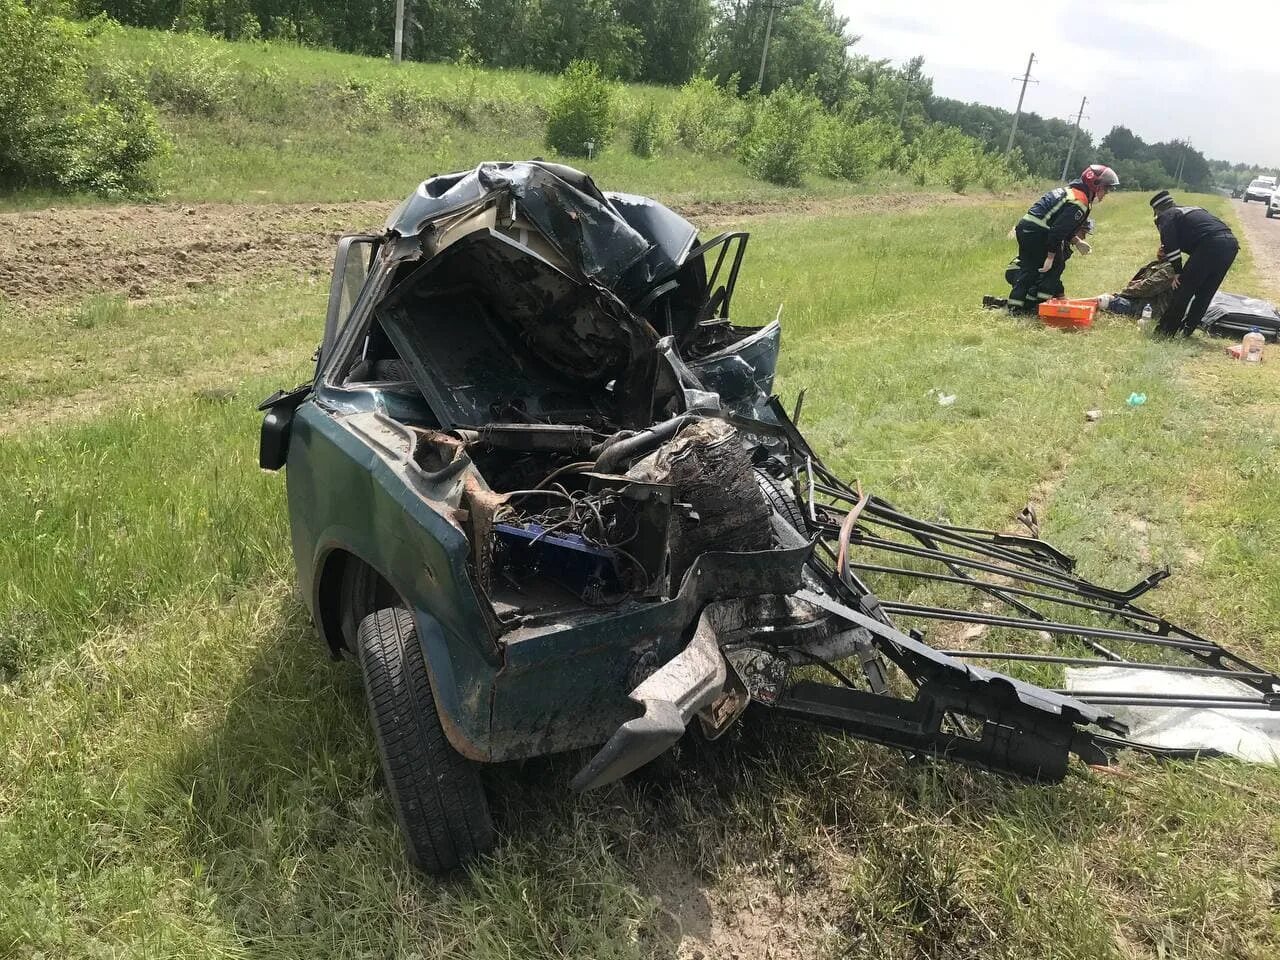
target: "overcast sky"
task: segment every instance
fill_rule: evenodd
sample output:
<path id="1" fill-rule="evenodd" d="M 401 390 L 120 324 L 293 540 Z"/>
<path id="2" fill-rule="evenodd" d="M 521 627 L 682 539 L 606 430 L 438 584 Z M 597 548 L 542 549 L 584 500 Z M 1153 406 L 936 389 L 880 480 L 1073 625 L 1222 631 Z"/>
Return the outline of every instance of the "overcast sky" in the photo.
<path id="1" fill-rule="evenodd" d="M 1023 110 L 1060 118 L 1074 117 L 1083 95 L 1088 97 L 1083 124 L 1098 140 L 1116 124 L 1124 124 L 1148 142 L 1185 138 L 1210 158 L 1280 166 L 1280 5 L 1227 0 L 1124 0 L 1085 2 L 974 0 L 968 2 L 835 0 L 838 11 L 850 18 L 849 30 L 861 37 L 853 52 L 899 63 L 916 54 L 923 55 L 937 95 L 1015 109 L 1019 87 L 1011 78 L 1024 72 L 1029 54 L 1037 54 L 1032 76 L 1041 82 L 1029 85 Z"/>

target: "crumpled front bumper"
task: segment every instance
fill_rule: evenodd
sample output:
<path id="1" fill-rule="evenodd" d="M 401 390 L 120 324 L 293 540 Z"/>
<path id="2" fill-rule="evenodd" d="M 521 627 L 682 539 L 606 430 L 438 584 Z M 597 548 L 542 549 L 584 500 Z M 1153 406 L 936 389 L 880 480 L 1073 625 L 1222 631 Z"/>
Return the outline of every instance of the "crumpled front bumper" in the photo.
<path id="1" fill-rule="evenodd" d="M 941 654 L 924 643 L 812 589 L 802 589 L 778 601 L 806 607 L 824 619 L 794 624 L 802 639 L 796 643 L 773 625 L 758 628 L 759 605 L 743 600 L 716 601 L 704 607 L 693 636 L 684 649 L 634 688 L 629 696 L 643 712 L 622 725 L 572 780 L 574 789 L 584 790 L 606 785 L 643 766 L 676 744 L 696 716 L 707 734 L 716 737 L 734 723 L 752 702 L 787 716 L 839 728 L 863 739 L 981 766 L 1020 778 L 1056 783 L 1064 777 L 1070 752 L 1096 763 L 1106 759 L 1081 727 L 1088 725 L 1122 734 L 1126 731 L 1108 711 Z M 791 685 L 784 679 L 793 666 L 859 656 L 870 692 L 804 681 Z M 887 694 L 871 638 L 895 648 L 921 683 L 913 700 Z M 807 639 L 802 632 L 814 626 L 826 626 Z"/>

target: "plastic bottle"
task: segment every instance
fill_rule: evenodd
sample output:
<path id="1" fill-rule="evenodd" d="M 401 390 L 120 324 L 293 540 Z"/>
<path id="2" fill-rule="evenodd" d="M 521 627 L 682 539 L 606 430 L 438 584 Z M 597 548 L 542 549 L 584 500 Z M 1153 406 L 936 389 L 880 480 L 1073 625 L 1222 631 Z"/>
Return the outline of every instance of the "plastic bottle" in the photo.
<path id="1" fill-rule="evenodd" d="M 1144 305 L 1141 316 L 1141 320 L 1143 324 L 1152 319 L 1153 313 L 1150 302 Z"/>
<path id="2" fill-rule="evenodd" d="M 1242 339 L 1242 359 L 1246 362 L 1262 362 L 1265 339 L 1256 325 Z"/>

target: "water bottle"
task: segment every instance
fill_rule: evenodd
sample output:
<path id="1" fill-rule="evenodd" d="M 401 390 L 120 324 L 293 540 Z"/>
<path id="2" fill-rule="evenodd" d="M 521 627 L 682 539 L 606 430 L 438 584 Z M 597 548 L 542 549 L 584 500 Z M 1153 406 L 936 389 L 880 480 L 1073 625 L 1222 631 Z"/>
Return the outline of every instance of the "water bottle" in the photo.
<path id="1" fill-rule="evenodd" d="M 1259 328 L 1255 326 L 1242 339 L 1242 359 L 1246 362 L 1261 362 L 1263 358 L 1264 338 Z"/>
<path id="2" fill-rule="evenodd" d="M 1146 323 L 1151 320 L 1153 313 L 1152 308 L 1150 303 L 1147 303 L 1143 308 L 1140 321 L 1139 322 L 1139 326 L 1145 326 Z"/>

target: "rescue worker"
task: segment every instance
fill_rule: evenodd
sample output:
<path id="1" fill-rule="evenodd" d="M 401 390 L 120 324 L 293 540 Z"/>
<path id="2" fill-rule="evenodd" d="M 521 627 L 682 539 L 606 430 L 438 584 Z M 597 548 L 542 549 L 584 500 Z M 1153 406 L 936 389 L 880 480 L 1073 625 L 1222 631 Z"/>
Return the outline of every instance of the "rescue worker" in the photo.
<path id="1" fill-rule="evenodd" d="M 1067 263 L 1074 251 L 1087 255 L 1092 249 L 1086 238 L 1096 228 L 1093 219 L 1089 217 L 1064 247 L 1061 256 L 1056 259 L 1053 266 L 1041 275 L 1039 285 L 1041 300 L 1065 297 L 1065 289 L 1062 278 Z M 1016 284 L 1021 267 L 1019 259 L 1015 258 L 1006 271 L 1005 278 L 1011 286 Z"/>
<path id="2" fill-rule="evenodd" d="M 1055 263 L 1065 267 L 1066 246 L 1088 219 L 1093 203 L 1099 203 L 1109 191 L 1119 186 L 1119 179 L 1113 170 L 1105 165 L 1093 164 L 1084 170 L 1078 178 L 1067 185 L 1050 191 L 1035 202 L 1015 227 L 1015 236 L 1017 240 L 1019 269 L 1007 302 L 1011 313 L 1030 312 L 1036 309 L 1039 303 L 1053 297 L 1042 286 L 1043 275 L 1053 270 Z"/>
<path id="3" fill-rule="evenodd" d="M 1229 227 L 1221 220 L 1202 208 L 1193 206 L 1179 207 L 1166 189 L 1153 196 L 1150 202 L 1164 253 L 1162 259 L 1173 267 L 1176 275 L 1172 282 L 1173 293 L 1156 326 L 1154 334 L 1167 338 L 1179 334 L 1189 337 L 1203 319 L 1206 310 L 1239 252 L 1239 244 Z"/>

